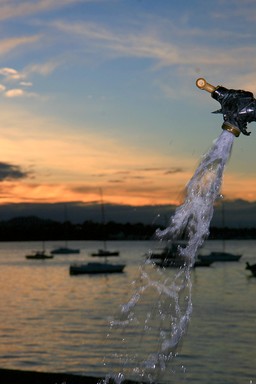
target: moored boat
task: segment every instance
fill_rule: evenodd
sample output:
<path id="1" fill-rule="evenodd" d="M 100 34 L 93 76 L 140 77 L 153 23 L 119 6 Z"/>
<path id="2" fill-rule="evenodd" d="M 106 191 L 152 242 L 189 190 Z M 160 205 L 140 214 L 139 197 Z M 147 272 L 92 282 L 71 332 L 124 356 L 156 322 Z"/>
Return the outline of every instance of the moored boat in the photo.
<path id="1" fill-rule="evenodd" d="M 193 264 L 188 260 L 183 257 L 178 257 L 171 259 L 171 258 L 158 261 L 155 262 L 156 265 L 160 267 L 169 268 L 180 268 L 185 267 L 185 266 L 194 268 L 201 267 L 208 267 L 214 262 L 211 260 L 197 260 L 197 258 Z"/>
<path id="2" fill-rule="evenodd" d="M 193 265 L 194 268 L 201 267 L 207 267 L 212 266 L 210 265 L 214 262 L 211 260 L 199 260 L 197 258 Z"/>
<path id="3" fill-rule="evenodd" d="M 94 257 L 108 257 L 119 256 L 119 251 L 113 250 L 115 251 L 108 250 L 107 247 L 107 241 L 105 233 L 105 210 L 103 198 L 103 193 L 101 187 L 100 190 L 100 199 L 101 209 L 102 227 L 103 247 L 102 249 L 98 249 L 98 252 L 95 252 L 91 253 L 91 256 Z"/>
<path id="4" fill-rule="evenodd" d="M 171 259 L 172 260 L 180 257 L 180 248 L 184 247 L 184 244 L 175 243 L 171 243 L 162 248 L 159 248 L 154 250 L 150 250 L 146 255 L 147 258 L 155 260 L 167 260 Z"/>
<path id="5" fill-rule="evenodd" d="M 92 253 L 91 256 L 96 257 L 108 257 L 119 256 L 119 251 L 112 251 L 105 249 L 99 249 L 98 252 Z"/>
<path id="6" fill-rule="evenodd" d="M 36 251 L 32 254 L 26 255 L 26 259 L 41 260 L 51 259 L 55 256 L 51 255 L 48 255 L 44 252 L 46 251 Z"/>
<path id="7" fill-rule="evenodd" d="M 76 254 L 80 253 L 80 249 L 75 249 L 67 247 L 58 247 L 60 248 L 53 249 L 51 252 L 51 254 L 56 255 L 65 254 L 63 255 L 72 254 Z"/>
<path id="8" fill-rule="evenodd" d="M 239 261 L 242 256 L 241 254 L 236 254 L 225 252 L 219 251 L 221 252 L 211 252 L 210 254 L 206 255 L 198 255 L 198 259 L 201 261 L 209 260 L 213 262 L 228 262 Z"/>
<path id="9" fill-rule="evenodd" d="M 89 274 L 101 274 L 118 273 L 122 273 L 125 267 L 125 264 L 112 264 L 105 262 L 106 263 L 96 262 L 89 262 L 85 264 L 74 264 L 70 265 L 69 271 L 70 275 Z"/>

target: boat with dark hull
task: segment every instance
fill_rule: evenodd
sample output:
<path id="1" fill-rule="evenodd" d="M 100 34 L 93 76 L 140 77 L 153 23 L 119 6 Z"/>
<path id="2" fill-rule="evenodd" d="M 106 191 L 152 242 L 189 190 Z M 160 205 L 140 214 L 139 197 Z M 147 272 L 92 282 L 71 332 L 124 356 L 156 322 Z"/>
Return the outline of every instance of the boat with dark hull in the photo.
<path id="1" fill-rule="evenodd" d="M 89 274 L 104 274 L 119 273 L 123 273 L 125 266 L 125 264 L 113 264 L 106 262 L 105 263 L 99 262 L 89 262 L 85 264 L 74 264 L 70 265 L 69 271 L 70 275 Z"/>
<path id="2" fill-rule="evenodd" d="M 65 237 L 65 242 L 63 246 L 59 247 L 56 248 L 51 251 L 51 254 L 56 255 L 63 255 L 78 254 L 80 253 L 80 249 L 79 249 L 70 248 L 68 245 L 68 235 L 69 223 L 68 216 L 67 205 L 65 205 L 64 208 L 64 221 L 63 225 Z"/>
<path id="3" fill-rule="evenodd" d="M 188 260 L 180 254 L 180 248 L 184 247 L 184 244 L 174 243 L 170 243 L 172 244 L 169 244 L 163 248 L 157 249 L 153 251 L 149 251 L 147 255 L 146 254 L 147 259 L 152 260 L 156 266 L 168 268 L 180 268 L 186 265 L 188 265 Z"/>
<path id="4" fill-rule="evenodd" d="M 119 251 L 115 250 L 111 250 L 113 251 L 107 249 L 107 243 L 105 231 L 105 221 L 106 223 L 105 216 L 105 210 L 103 197 L 103 193 L 101 187 L 100 189 L 100 200 L 101 212 L 102 228 L 103 248 L 100 249 L 96 252 L 91 253 L 91 256 L 94 257 L 115 257 L 119 256 Z"/>
<path id="5" fill-rule="evenodd" d="M 53 259 L 54 256 L 52 255 L 48 255 L 44 252 L 46 251 L 36 251 L 32 254 L 26 255 L 26 259 L 33 260 L 42 260 Z"/>
<path id="6" fill-rule="evenodd" d="M 99 249 L 98 252 L 92 253 L 91 256 L 94 257 L 110 257 L 119 256 L 119 251 L 112 251 L 105 249 Z"/>
<path id="7" fill-rule="evenodd" d="M 183 257 L 179 256 L 180 257 L 166 259 L 154 262 L 155 264 L 156 265 L 163 268 L 182 268 L 187 266 L 188 267 L 194 268 L 201 267 L 208 267 L 214 262 L 211 260 L 198 260 L 196 259 L 194 263 L 191 263 L 190 260 L 188 260 Z"/>
<path id="8" fill-rule="evenodd" d="M 220 250 L 218 251 L 213 251 L 211 252 L 207 255 L 198 255 L 198 260 L 202 261 L 206 261 L 206 260 L 214 262 L 236 262 L 240 260 L 242 256 L 242 254 L 236 254 L 229 252 L 226 251 L 226 242 L 224 237 L 222 240 L 222 246 Z M 225 210 L 224 203 L 223 201 L 221 206 L 222 222 L 222 227 L 224 228 L 226 227 L 225 220 Z"/>
<path id="9" fill-rule="evenodd" d="M 66 246 L 64 247 L 60 247 L 52 250 L 51 253 L 53 255 L 63 255 L 74 254 L 78 254 L 80 253 L 80 249 L 76 249 L 70 248 Z"/>
<path id="10" fill-rule="evenodd" d="M 206 261 L 206 260 L 214 262 L 232 262 L 239 261 L 242 256 L 241 254 L 236 254 L 225 252 L 221 252 L 221 251 L 219 252 L 211 252 L 210 254 L 206 255 L 198 255 L 198 259 L 201 261 Z"/>
<path id="11" fill-rule="evenodd" d="M 193 265 L 193 268 L 202 267 L 210 267 L 212 265 L 213 261 L 211 260 L 200 260 L 196 259 Z"/>
<path id="12" fill-rule="evenodd" d="M 166 260 L 172 260 L 180 257 L 180 250 L 178 250 L 182 247 L 184 247 L 184 244 L 174 243 L 168 243 L 165 247 L 156 249 L 154 250 L 150 250 L 146 255 L 146 256 L 148 259 L 161 261 Z"/>

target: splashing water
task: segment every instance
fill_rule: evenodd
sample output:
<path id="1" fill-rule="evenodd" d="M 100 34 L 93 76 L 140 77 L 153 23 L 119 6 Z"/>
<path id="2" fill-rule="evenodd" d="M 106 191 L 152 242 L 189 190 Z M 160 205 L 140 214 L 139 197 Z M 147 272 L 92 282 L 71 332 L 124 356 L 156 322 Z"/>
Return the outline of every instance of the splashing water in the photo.
<path id="1" fill-rule="evenodd" d="M 176 210 L 175 214 L 171 219 L 169 226 L 163 231 L 156 231 L 157 238 L 168 238 L 175 239 L 181 236 L 185 232 L 189 240 L 186 248 L 181 250 L 181 254 L 188 258 L 193 263 L 197 249 L 202 245 L 209 232 L 209 227 L 213 214 L 213 206 L 215 201 L 219 196 L 224 168 L 230 156 L 232 148 L 234 137 L 230 132 L 223 131 L 213 144 L 209 151 L 203 157 L 201 162 L 196 170 L 194 175 L 187 185 L 185 202 Z"/>
<path id="2" fill-rule="evenodd" d="M 209 234 L 209 227 L 213 214 L 213 207 L 215 200 L 219 197 L 224 169 L 231 153 L 234 135 L 224 130 L 215 141 L 210 149 L 203 157 L 194 175 L 187 185 L 184 203 L 176 209 L 175 213 L 166 229 L 156 231 L 156 237 L 160 240 L 176 240 L 185 235 L 188 241 L 185 247 L 178 247 L 179 256 L 184 262 L 182 267 L 173 271 L 157 268 L 152 261 L 148 260 L 140 268 L 138 280 L 133 282 L 134 292 L 128 302 L 122 306 L 120 315 L 111 322 L 109 338 L 120 346 L 119 350 L 108 356 L 104 363 L 112 372 L 107 375 L 101 384 L 115 383 L 120 384 L 127 378 L 141 382 L 154 383 L 167 374 L 176 372 L 173 362 L 187 329 L 192 311 L 192 286 L 190 272 L 194 262 L 197 251 Z M 168 373 L 169 366 L 173 366 Z"/>

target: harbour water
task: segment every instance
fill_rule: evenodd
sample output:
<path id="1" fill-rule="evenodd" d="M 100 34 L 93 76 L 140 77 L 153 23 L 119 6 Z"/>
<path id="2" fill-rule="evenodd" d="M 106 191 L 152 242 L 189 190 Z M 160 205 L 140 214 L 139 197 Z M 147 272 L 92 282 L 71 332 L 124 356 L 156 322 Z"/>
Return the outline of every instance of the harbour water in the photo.
<path id="1" fill-rule="evenodd" d="M 126 241 L 109 243 L 109 249 L 119 249 L 121 257 L 117 259 L 126 263 L 125 273 L 115 275 L 69 276 L 69 265 L 75 261 L 86 262 L 91 260 L 90 253 L 101 247 L 100 242 L 70 242 L 69 246 L 82 249 L 80 255 L 71 255 L 55 256 L 53 260 L 41 261 L 26 260 L 24 255 L 42 247 L 40 243 L 22 242 L 0 243 L 0 262 L 1 270 L 0 287 L 1 291 L 0 300 L 0 368 L 7 368 L 53 372 L 67 372 L 102 377 L 108 373 L 104 360 L 109 355 L 119 351 L 121 345 L 113 338 L 109 337 L 109 323 L 118 312 L 122 304 L 126 303 L 132 292 L 132 283 L 140 277 L 139 267 L 144 261 L 143 255 L 150 249 L 157 247 L 160 243 L 151 241 Z M 256 383 L 255 357 L 256 353 L 256 281 L 245 268 L 245 261 L 256 263 L 256 241 L 241 241 L 226 241 L 226 251 L 243 254 L 239 262 L 227 263 L 215 263 L 210 267 L 195 268 L 191 273 L 193 310 L 187 332 L 178 350 L 178 354 L 166 371 L 162 381 L 168 383 L 182 383 L 227 384 Z M 212 250 L 221 250 L 222 246 L 221 241 L 206 241 L 204 249 L 205 254 Z M 146 351 L 151 342 L 146 331 L 139 342 Z M 63 244 L 56 242 L 50 242 L 46 244 L 47 251 Z M 150 310 L 152 303 L 149 295 L 143 305 Z M 173 269 L 169 269 L 165 271 L 169 278 L 175 273 Z M 135 346 L 130 344 L 128 347 L 131 351 Z"/>

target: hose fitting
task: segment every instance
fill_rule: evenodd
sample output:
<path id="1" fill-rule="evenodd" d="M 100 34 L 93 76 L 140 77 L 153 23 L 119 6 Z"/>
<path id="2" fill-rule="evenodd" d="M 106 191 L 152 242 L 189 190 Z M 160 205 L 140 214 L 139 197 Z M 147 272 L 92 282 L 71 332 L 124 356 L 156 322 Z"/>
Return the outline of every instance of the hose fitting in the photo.
<path id="1" fill-rule="evenodd" d="M 241 131 L 245 135 L 250 135 L 250 132 L 247 131 L 247 123 L 249 123 L 256 120 L 256 101 L 252 93 L 248 91 L 229 89 L 222 86 L 218 86 L 216 87 L 206 82 L 204 78 L 199 78 L 196 82 L 197 87 L 201 89 L 205 90 L 211 93 L 211 96 L 221 104 L 221 109 L 215 111 L 212 113 L 222 113 L 223 115 L 224 122 L 221 128 L 232 133 L 237 137 L 239 136 Z"/>

